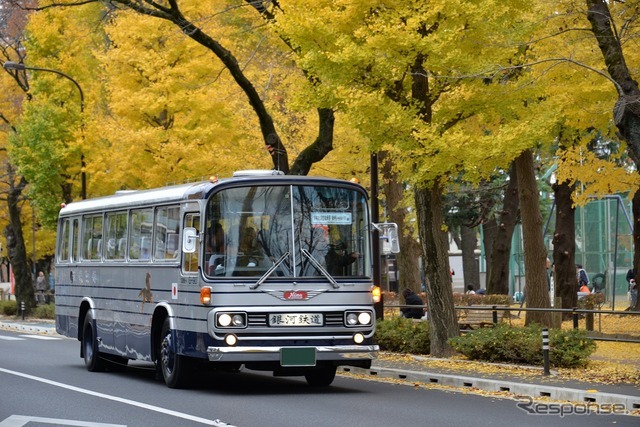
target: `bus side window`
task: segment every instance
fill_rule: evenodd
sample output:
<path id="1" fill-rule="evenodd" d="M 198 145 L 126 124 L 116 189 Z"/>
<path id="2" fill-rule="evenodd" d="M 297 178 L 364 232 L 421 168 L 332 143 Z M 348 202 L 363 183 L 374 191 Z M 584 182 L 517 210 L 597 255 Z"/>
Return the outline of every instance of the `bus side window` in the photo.
<path id="1" fill-rule="evenodd" d="M 180 214 L 180 210 L 178 206 L 170 206 L 166 207 L 160 207 L 156 209 L 155 237 L 154 244 L 154 259 L 167 260 L 175 260 L 177 248 L 177 241 L 179 230 Z"/>
<path id="2" fill-rule="evenodd" d="M 70 262 L 71 233 L 71 225 L 69 219 L 66 219 L 61 222 L 60 227 L 60 233 L 59 240 L 60 238 L 58 257 L 59 262 Z"/>
<path id="3" fill-rule="evenodd" d="M 129 258 L 133 260 L 147 260 L 150 258 L 153 216 L 153 209 L 149 208 L 142 209 L 136 209 L 131 211 L 130 220 L 129 251 Z"/>
<path id="4" fill-rule="evenodd" d="M 196 246 L 196 251 L 192 253 L 183 253 L 183 270 L 186 272 L 198 272 L 198 264 L 199 254 L 201 243 Z M 183 227 L 192 227 L 197 229 L 195 230 L 200 230 L 200 234 L 203 234 L 200 228 L 200 214 L 186 214 L 184 220 Z"/>
<path id="5" fill-rule="evenodd" d="M 83 260 L 97 260 L 101 259 L 103 222 L 102 215 L 83 216 L 83 247 L 84 249 Z"/>
<path id="6" fill-rule="evenodd" d="M 71 247 L 72 253 L 72 261 L 76 262 L 81 259 L 81 255 L 82 247 L 80 244 L 79 221 L 78 219 L 73 219 L 72 236 L 72 249 Z"/>
<path id="7" fill-rule="evenodd" d="M 107 245 L 104 253 L 105 259 L 112 260 L 125 260 L 126 239 L 122 236 L 126 236 L 127 232 L 127 214 L 126 210 L 121 212 L 112 212 L 107 214 L 106 218 L 105 229 Z"/>

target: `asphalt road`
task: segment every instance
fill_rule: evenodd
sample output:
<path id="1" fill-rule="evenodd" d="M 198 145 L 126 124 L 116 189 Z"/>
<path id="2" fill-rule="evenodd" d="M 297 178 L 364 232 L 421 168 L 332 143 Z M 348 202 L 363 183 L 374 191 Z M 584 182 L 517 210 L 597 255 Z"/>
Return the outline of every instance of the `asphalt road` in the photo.
<path id="1" fill-rule="evenodd" d="M 155 379 L 150 365 L 137 363 L 122 373 L 88 373 L 79 354 L 79 342 L 68 338 L 0 331 L 0 427 L 79 426 L 95 427 L 118 426 L 174 426 L 229 425 L 246 427 L 329 426 L 487 426 L 492 425 L 561 426 L 639 426 L 640 418 L 623 415 L 597 414 L 594 409 L 587 415 L 565 414 L 569 412 L 586 412 L 586 407 L 552 405 L 535 408 L 538 414 L 532 414 L 534 407 L 526 402 L 385 382 L 369 381 L 351 377 L 339 376 L 331 387 L 324 389 L 311 389 L 303 378 L 276 378 L 268 374 L 249 371 L 233 374 L 208 374 L 200 378 L 191 390 L 171 390 Z"/>

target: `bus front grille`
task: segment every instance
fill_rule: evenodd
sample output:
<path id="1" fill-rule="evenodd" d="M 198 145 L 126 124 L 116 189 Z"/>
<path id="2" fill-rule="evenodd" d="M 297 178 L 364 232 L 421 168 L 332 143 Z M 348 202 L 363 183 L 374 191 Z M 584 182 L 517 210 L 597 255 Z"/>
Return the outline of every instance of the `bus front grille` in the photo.
<path id="1" fill-rule="evenodd" d="M 344 326 L 344 312 L 340 311 L 341 312 L 323 312 L 324 326 Z M 269 313 L 248 313 L 248 327 L 268 327 L 268 317 Z"/>

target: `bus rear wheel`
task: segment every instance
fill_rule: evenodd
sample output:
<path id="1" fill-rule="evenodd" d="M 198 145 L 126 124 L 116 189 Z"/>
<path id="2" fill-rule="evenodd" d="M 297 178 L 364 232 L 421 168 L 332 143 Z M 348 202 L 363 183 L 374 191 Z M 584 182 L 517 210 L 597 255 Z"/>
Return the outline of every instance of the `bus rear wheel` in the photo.
<path id="1" fill-rule="evenodd" d="M 88 371 L 93 372 L 100 372 L 105 370 L 106 365 L 104 359 L 102 359 L 99 351 L 98 350 L 98 344 L 94 321 L 91 314 L 87 313 L 84 320 L 81 345 L 82 345 L 84 361 Z"/>
<path id="2" fill-rule="evenodd" d="M 161 335 L 160 352 L 158 361 L 163 378 L 166 385 L 171 388 L 184 388 L 190 383 L 190 367 L 188 358 L 184 356 L 177 354 L 176 345 L 173 338 L 169 319 L 164 319 Z"/>
<path id="3" fill-rule="evenodd" d="M 310 386 L 317 387 L 326 387 L 330 385 L 333 381 L 335 377 L 336 373 L 336 366 L 329 366 L 316 369 L 310 371 L 305 374 L 305 378 L 307 382 Z"/>

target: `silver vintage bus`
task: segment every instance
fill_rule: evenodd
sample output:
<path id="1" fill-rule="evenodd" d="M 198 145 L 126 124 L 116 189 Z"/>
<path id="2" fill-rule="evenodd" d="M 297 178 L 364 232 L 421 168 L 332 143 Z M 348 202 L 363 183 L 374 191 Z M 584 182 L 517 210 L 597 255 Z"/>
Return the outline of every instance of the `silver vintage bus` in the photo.
<path id="1" fill-rule="evenodd" d="M 81 354 L 89 371 L 122 369 L 130 359 L 154 362 L 159 376 L 172 388 L 186 387 L 193 372 L 205 368 L 266 370 L 278 375 L 304 376 L 311 386 L 331 385 L 338 365 L 369 367 L 379 348 L 371 341 L 375 330 L 374 299 L 376 291 L 372 278 L 371 232 L 375 227 L 397 250 L 397 230 L 394 224 L 370 224 L 367 194 L 359 184 L 335 179 L 283 175 L 270 171 L 245 171 L 228 178 L 140 191 L 123 191 L 110 196 L 71 203 L 60 210 L 56 254 L 56 328 L 59 333 L 81 341 Z"/>

